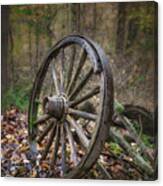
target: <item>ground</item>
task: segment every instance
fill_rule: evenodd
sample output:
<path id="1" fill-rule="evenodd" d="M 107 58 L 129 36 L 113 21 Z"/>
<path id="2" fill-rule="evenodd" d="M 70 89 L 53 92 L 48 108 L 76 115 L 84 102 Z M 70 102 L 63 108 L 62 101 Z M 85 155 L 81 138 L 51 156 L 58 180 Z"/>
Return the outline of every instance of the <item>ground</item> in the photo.
<path id="1" fill-rule="evenodd" d="M 54 173 L 50 167 L 48 160 L 39 162 L 40 161 L 32 161 L 32 157 L 30 151 L 28 139 L 28 132 L 27 113 L 21 113 L 16 107 L 12 107 L 2 116 L 1 139 L 2 158 L 1 159 L 1 176 L 14 177 L 57 177 L 61 176 L 56 174 L 58 173 Z M 108 140 L 110 141 L 106 142 L 103 150 L 99 158 L 98 163 L 95 164 L 89 172 L 84 178 L 87 179 L 131 179 L 135 180 L 150 179 L 147 175 L 143 174 L 139 167 L 136 166 L 133 160 L 133 158 L 126 154 L 126 153 L 118 144 L 113 141 Z M 121 133 L 127 132 L 123 129 L 121 129 Z"/>

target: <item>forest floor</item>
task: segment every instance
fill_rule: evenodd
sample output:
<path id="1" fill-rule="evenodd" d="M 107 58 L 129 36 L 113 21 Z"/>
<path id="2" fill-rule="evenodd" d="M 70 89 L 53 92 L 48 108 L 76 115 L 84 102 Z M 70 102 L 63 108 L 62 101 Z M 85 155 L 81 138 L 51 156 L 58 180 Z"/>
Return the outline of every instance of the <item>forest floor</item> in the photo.
<path id="1" fill-rule="evenodd" d="M 50 165 L 48 161 L 36 162 L 32 161 L 28 140 L 28 133 L 27 114 L 19 112 L 17 108 L 12 108 L 6 112 L 2 118 L 1 127 L 1 150 L 2 154 L 1 161 L 1 176 L 6 177 L 36 177 L 45 178 L 50 177 L 48 178 L 58 177 L 51 171 Z M 116 143 L 111 142 L 106 142 L 103 150 L 100 156 L 98 161 L 89 172 L 84 178 L 87 179 L 123 179 L 140 180 L 149 179 L 134 163 L 132 157 L 128 156 Z"/>

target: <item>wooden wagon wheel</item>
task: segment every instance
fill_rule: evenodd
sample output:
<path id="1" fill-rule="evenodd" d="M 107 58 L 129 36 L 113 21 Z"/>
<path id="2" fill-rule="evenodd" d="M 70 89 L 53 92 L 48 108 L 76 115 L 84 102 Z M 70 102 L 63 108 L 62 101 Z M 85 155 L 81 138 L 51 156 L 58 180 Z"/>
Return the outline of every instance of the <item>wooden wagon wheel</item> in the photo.
<path id="1" fill-rule="evenodd" d="M 138 127 L 142 129 L 139 130 L 142 130 L 142 133 L 146 134 L 152 137 L 156 136 L 155 135 L 154 132 L 155 134 L 155 127 L 153 118 L 152 113 L 145 109 L 145 108 L 138 106 L 134 105 L 130 105 L 126 104 L 125 106 L 124 104 L 124 110 L 122 114 L 128 118 L 132 120 L 137 121 L 137 122 L 140 126 Z"/>
<path id="2" fill-rule="evenodd" d="M 29 139 L 32 153 L 44 160 L 50 161 L 51 166 L 58 177 L 71 178 L 79 178 L 84 175 L 86 170 L 90 169 L 97 159 L 100 153 L 102 147 L 109 133 L 109 127 L 111 123 L 113 111 L 113 85 L 112 76 L 108 61 L 102 49 L 95 43 L 89 39 L 78 35 L 72 35 L 66 37 L 60 41 L 50 50 L 41 67 L 37 75 L 34 83 L 30 100 L 28 117 L 29 127 Z"/>

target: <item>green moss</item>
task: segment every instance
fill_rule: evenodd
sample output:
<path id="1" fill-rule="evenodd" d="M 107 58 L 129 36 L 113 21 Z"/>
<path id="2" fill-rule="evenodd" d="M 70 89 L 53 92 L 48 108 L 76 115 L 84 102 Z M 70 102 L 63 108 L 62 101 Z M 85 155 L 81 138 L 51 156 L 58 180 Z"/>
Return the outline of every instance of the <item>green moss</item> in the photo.
<path id="1" fill-rule="evenodd" d="M 143 134 L 142 133 L 142 137 L 141 137 L 145 145 L 150 148 L 153 148 L 153 143 L 151 143 L 151 137 L 147 135 Z"/>
<path id="2" fill-rule="evenodd" d="M 114 102 L 114 110 L 120 114 L 120 113 L 124 112 L 124 106 L 116 100 Z"/>
<path id="3" fill-rule="evenodd" d="M 111 142 L 109 144 L 110 149 L 114 154 L 119 155 L 123 152 L 123 150 L 117 143 Z"/>

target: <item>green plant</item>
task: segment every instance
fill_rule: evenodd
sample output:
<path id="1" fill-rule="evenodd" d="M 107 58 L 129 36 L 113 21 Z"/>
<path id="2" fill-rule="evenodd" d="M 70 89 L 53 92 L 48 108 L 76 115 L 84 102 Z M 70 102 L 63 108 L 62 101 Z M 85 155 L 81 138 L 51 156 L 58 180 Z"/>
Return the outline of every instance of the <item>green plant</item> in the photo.
<path id="1" fill-rule="evenodd" d="M 22 111 L 24 111 L 28 108 L 29 96 L 29 90 L 18 87 L 14 88 L 10 88 L 7 92 L 2 98 L 2 107 L 5 109 L 9 108 L 12 105 L 16 106 L 16 107 Z"/>
<path id="2" fill-rule="evenodd" d="M 120 114 L 123 113 L 124 109 L 124 107 L 121 103 L 116 100 L 114 102 L 114 110 L 118 113 Z"/>
<path id="3" fill-rule="evenodd" d="M 143 134 L 142 135 L 142 139 L 145 145 L 150 148 L 153 148 L 153 143 L 151 143 L 151 137 L 147 135 Z"/>
<path id="4" fill-rule="evenodd" d="M 110 149 L 114 154 L 119 155 L 123 152 L 123 150 L 117 143 L 111 142 L 109 143 Z"/>

